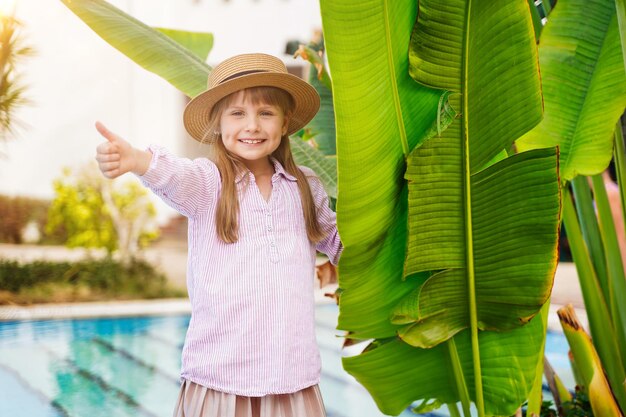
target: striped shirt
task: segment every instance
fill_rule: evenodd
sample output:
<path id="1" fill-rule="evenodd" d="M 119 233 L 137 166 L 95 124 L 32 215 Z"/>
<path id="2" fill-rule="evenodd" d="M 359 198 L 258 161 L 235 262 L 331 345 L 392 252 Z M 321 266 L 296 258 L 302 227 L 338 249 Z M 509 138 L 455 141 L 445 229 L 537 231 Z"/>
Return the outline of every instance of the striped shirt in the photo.
<path id="1" fill-rule="evenodd" d="M 206 158 L 190 159 L 176 157 L 164 148 L 152 145 L 148 149 L 154 154 L 146 174 L 139 177 L 145 185 L 172 207 L 188 218 L 189 248 L 187 270 L 187 285 L 192 312 L 183 350 L 181 377 L 212 389 L 233 394 L 256 397 L 271 394 L 292 393 L 319 383 L 321 368 L 321 361 L 315 335 L 314 310 L 314 268 L 317 249 L 326 254 L 335 266 L 343 249 L 337 230 L 335 213 L 329 208 L 327 195 L 320 181 L 309 168 L 300 167 L 309 181 L 318 213 L 318 220 L 327 237 L 315 245 L 308 240 L 297 181 L 277 160 L 272 158 L 275 171 L 270 198 L 266 202 L 257 186 L 252 173 L 248 173 L 248 186 L 241 175 L 237 177 L 240 205 L 238 242 L 226 245 L 216 234 L 215 214 L 221 187 L 220 175 L 216 165 Z"/>

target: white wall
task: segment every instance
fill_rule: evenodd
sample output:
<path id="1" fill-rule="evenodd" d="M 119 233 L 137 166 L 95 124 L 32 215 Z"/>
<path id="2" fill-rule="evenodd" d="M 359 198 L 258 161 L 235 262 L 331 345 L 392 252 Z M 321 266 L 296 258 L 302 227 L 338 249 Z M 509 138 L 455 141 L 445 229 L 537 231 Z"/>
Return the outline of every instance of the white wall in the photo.
<path id="1" fill-rule="evenodd" d="M 111 129 L 142 148 L 153 142 L 167 146 L 175 152 L 181 153 L 184 141 L 192 140 L 185 136 L 182 124 L 183 96 L 163 80 L 139 67 L 101 39 L 58 0 L 17 0 L 16 16 L 25 24 L 23 32 L 28 43 L 36 48 L 37 54 L 20 67 L 29 86 L 27 95 L 35 104 L 19 111 L 16 116 L 28 125 L 19 138 L 0 146 L 0 150 L 5 156 L 0 158 L 0 194 L 21 195 L 49 198 L 53 196 L 52 179 L 59 176 L 63 166 L 78 166 L 94 159 L 95 147 L 101 140 L 93 127 L 94 120 L 101 120 Z M 290 39 L 308 40 L 321 23 L 317 0 L 110 0 L 113 4 L 150 25 L 214 33 L 214 50 L 209 54 L 208 64 L 214 65 L 228 56 L 246 52 L 266 52 L 291 61 L 284 53 L 285 42 Z M 159 205 L 160 213 L 172 214 Z"/>

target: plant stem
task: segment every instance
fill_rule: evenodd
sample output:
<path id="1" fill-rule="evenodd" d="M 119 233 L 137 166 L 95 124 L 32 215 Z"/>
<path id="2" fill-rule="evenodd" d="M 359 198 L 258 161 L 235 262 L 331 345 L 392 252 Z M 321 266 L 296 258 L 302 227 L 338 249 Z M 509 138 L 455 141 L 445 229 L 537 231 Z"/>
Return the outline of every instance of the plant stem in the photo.
<path id="1" fill-rule="evenodd" d="M 616 9 L 617 13 L 618 26 L 619 28 L 621 41 L 622 53 L 624 64 L 625 72 L 626 70 L 626 0 L 615 0 Z"/>
<path id="2" fill-rule="evenodd" d="M 566 186 L 563 191 L 563 219 L 577 270 L 586 308 L 588 313 L 593 342 L 606 369 L 612 389 L 622 409 L 626 407 L 626 391 L 622 384 L 626 378 L 626 374 L 617 345 L 613 323 L 597 279 L 588 253 L 584 243 L 569 190 Z"/>
<path id="3" fill-rule="evenodd" d="M 614 159 L 617 177 L 617 181 L 620 189 L 621 206 L 622 210 L 623 219 L 626 219 L 626 154 L 622 129 L 621 122 L 622 121 L 618 120 L 614 134 Z M 626 220 L 623 225 L 626 227 Z"/>
<path id="4" fill-rule="evenodd" d="M 467 0 L 466 5 L 464 31 L 464 43 L 462 61 L 462 79 L 461 84 L 462 90 L 462 116 L 461 143 L 463 147 L 464 191 L 465 229 L 467 281 L 468 289 L 469 312 L 472 353 L 472 360 L 474 372 L 475 396 L 475 401 L 479 417 L 485 417 L 479 339 L 478 341 L 478 324 L 476 298 L 473 242 L 472 213 L 471 179 L 470 180 L 471 168 L 470 159 L 468 117 L 469 112 L 468 93 L 469 68 L 468 57 L 470 38 L 470 18 L 472 14 L 472 0 Z"/>
<path id="5" fill-rule="evenodd" d="M 544 368 L 544 361 L 540 359 L 537 364 L 536 369 L 535 379 L 528 397 L 528 404 L 526 414 L 528 416 L 532 416 L 534 415 L 539 416 L 541 412 L 542 398 L 542 388 Z M 542 331 L 544 335 L 541 348 L 542 357 L 545 350 L 546 339 L 545 335 L 547 328 L 547 321 L 549 312 L 550 300 L 547 300 L 540 310 L 538 316 L 535 320 L 540 319 L 543 326 Z"/>
<path id="6" fill-rule="evenodd" d="M 598 355 L 589 337 L 578 320 L 571 304 L 558 310 L 558 315 L 570 348 L 571 352 L 577 364 L 589 397 L 592 409 L 594 415 L 600 417 L 623 417 L 615 400 L 611 392 L 611 388 L 605 377 L 602 364 Z"/>
<path id="7" fill-rule="evenodd" d="M 454 336 L 446 342 L 449 354 L 456 387 L 462 405 L 464 416 L 466 417 L 470 417 L 470 400 L 468 391 L 460 361 L 454 340 Z M 456 411 L 456 404 L 454 407 Z"/>
<path id="8" fill-rule="evenodd" d="M 608 280 L 605 284 L 609 295 L 608 302 L 613 321 L 623 364 L 626 360 L 626 278 L 624 271 L 620 248 L 617 237 L 611 209 L 604 181 L 602 175 L 596 175 L 592 177 L 594 193 L 597 207 L 600 224 L 603 243 L 606 250 L 605 255 L 608 268 Z"/>
<path id="9" fill-rule="evenodd" d="M 461 417 L 461 415 L 458 409 L 456 404 L 455 403 L 453 404 L 447 404 L 448 409 L 451 417 Z"/>
<path id="10" fill-rule="evenodd" d="M 559 415 L 559 416 L 563 416 L 562 403 L 567 402 L 571 402 L 572 398 L 571 394 L 565 388 L 563 384 L 546 357 L 544 355 L 544 373 L 550 390 L 553 396 L 553 400 Z"/>
<path id="11" fill-rule="evenodd" d="M 605 257 L 605 253 L 594 207 L 587 177 L 577 176 L 571 182 L 572 189 L 576 203 L 576 209 L 584 240 L 590 253 L 592 262 L 596 272 L 600 287 L 602 289 L 605 300 L 609 300 L 608 276 Z"/>

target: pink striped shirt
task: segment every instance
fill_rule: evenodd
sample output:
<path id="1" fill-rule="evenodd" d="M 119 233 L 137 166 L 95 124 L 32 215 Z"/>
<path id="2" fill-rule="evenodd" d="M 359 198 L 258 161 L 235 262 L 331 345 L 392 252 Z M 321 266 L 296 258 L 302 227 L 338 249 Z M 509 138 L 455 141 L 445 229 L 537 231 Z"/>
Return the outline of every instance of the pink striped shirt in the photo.
<path id="1" fill-rule="evenodd" d="M 310 242 L 307 236 L 296 178 L 286 172 L 278 160 L 272 159 L 275 168 L 270 199 L 266 201 L 255 183 L 253 174 L 249 173 L 249 184 L 244 191 L 242 176 L 237 179 L 240 199 L 239 240 L 233 244 L 225 244 L 216 236 L 215 215 L 221 184 L 218 168 L 205 157 L 193 160 L 176 157 L 162 147 L 152 145 L 148 148 L 153 154 L 149 169 L 141 178 L 142 182 L 171 206 L 188 218 L 189 249 L 187 271 L 187 286 L 192 308 L 192 314 L 183 349 L 181 377 L 212 389 L 237 395 L 260 396 L 295 392 L 318 383 L 320 378 L 321 361 L 315 335 L 313 283 L 316 249 L 328 255 L 332 263 L 336 265 L 343 248 L 337 230 L 335 213 L 329 208 L 327 195 L 320 181 L 309 168 L 299 167 L 308 178 L 318 212 L 318 219 L 327 237 L 316 245 Z"/>

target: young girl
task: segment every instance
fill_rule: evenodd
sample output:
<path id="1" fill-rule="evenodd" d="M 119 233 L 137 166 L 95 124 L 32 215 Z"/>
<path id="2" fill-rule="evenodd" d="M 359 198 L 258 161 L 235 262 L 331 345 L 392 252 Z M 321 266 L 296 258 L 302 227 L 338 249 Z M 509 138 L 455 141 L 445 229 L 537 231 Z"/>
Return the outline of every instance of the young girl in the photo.
<path id="1" fill-rule="evenodd" d="M 246 54 L 233 57 L 216 66 L 209 76 L 208 89 L 190 102 L 184 112 L 184 125 L 194 139 L 213 144 L 215 152 L 214 162 L 204 158 L 193 160 L 175 157 L 162 147 L 152 145 L 146 151 L 137 149 L 98 122 L 95 127 L 108 140 L 98 146 L 96 159 L 103 174 L 110 179 L 128 172 L 136 174 L 147 187 L 188 218 L 189 245 L 187 286 L 192 308 L 192 313 L 182 355 L 181 386 L 174 417 L 315 417 L 326 416 L 319 388 L 321 362 L 315 336 L 313 282 L 316 250 L 324 252 L 335 266 L 343 248 L 337 231 L 335 214 L 331 211 L 321 182 L 309 168 L 295 166 L 288 137 L 308 123 L 319 108 L 320 97 L 309 84 L 288 73 L 282 61 L 266 54 Z"/>

